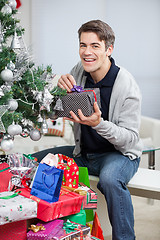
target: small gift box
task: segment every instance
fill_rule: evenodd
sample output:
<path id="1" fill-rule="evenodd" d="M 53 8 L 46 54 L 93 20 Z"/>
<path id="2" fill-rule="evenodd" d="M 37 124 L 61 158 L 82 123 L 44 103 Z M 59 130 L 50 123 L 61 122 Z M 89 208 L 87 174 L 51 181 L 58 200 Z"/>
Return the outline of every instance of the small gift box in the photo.
<path id="1" fill-rule="evenodd" d="M 79 179 L 79 170 L 78 166 L 74 160 L 73 158 L 68 158 L 70 157 L 60 154 L 58 154 L 58 163 L 57 168 L 64 170 L 63 178 L 62 183 L 63 186 L 67 186 L 72 188 L 76 188 L 78 187 Z"/>
<path id="2" fill-rule="evenodd" d="M 58 201 L 60 193 L 60 191 L 62 183 L 63 174 L 63 170 L 57 168 L 53 166 L 50 166 L 46 164 L 39 163 L 39 165 L 34 179 L 31 191 L 31 194 L 39 198 L 51 203 L 51 202 L 55 202 Z"/>
<path id="3" fill-rule="evenodd" d="M 81 183 L 79 183 L 79 191 L 85 191 L 88 193 L 84 196 L 83 203 L 83 209 L 97 209 L 97 193 L 90 188 L 88 188 L 85 184 Z"/>
<path id="4" fill-rule="evenodd" d="M 62 229 L 63 225 L 63 220 L 57 219 L 47 223 L 41 222 L 40 222 L 35 225 L 31 225 L 30 229 L 31 229 L 27 234 L 27 240 L 36 240 L 34 239 L 40 240 L 44 240 L 50 239 L 50 235 L 54 236 Z"/>
<path id="5" fill-rule="evenodd" d="M 100 92 L 99 88 L 89 89 L 84 89 L 84 90 L 80 87 L 75 85 L 72 91 L 74 92 L 69 93 L 61 98 L 62 103 L 62 107 L 61 110 L 57 110 L 55 106 L 56 113 L 55 113 L 57 117 L 71 117 L 70 112 L 71 111 L 73 111 L 78 117 L 78 109 L 81 109 L 83 114 L 86 116 L 89 116 L 93 114 L 94 110 L 93 105 L 95 101 L 98 103 L 100 109 L 101 106 L 100 101 Z"/>
<path id="6" fill-rule="evenodd" d="M 66 220 L 63 225 L 63 227 L 58 233 L 54 235 L 51 233 L 49 237 L 51 237 L 48 239 L 59 240 L 63 240 L 72 239 L 81 240 L 86 239 L 87 236 L 90 236 L 90 227 L 83 225 L 72 222 L 70 220 Z"/>
<path id="7" fill-rule="evenodd" d="M 8 223 L 25 219 L 28 219 L 37 217 L 37 204 L 36 202 L 32 200 L 19 195 L 16 193 L 10 192 L 8 191 L 0 193 L 0 225 L 2 225 Z"/>
<path id="8" fill-rule="evenodd" d="M 83 198 L 84 197 L 80 195 L 62 187 L 61 189 L 60 196 L 58 201 L 53 203 L 50 203 L 39 198 L 35 196 L 30 194 L 30 190 L 24 188 L 20 189 L 20 194 L 37 202 L 38 204 L 37 214 L 37 218 L 41 220 L 46 222 L 59 218 L 70 215 L 80 212 Z"/>

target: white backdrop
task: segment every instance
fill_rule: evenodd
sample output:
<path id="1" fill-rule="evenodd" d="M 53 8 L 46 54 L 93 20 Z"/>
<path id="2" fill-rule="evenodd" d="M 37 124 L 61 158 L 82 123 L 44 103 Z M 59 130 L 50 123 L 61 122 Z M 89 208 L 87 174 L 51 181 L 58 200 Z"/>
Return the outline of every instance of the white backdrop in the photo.
<path id="1" fill-rule="evenodd" d="M 116 41 L 113 56 L 116 60 L 116 63 L 128 69 L 135 77 L 141 89 L 143 99 L 142 104 L 142 114 L 148 116 L 160 118 L 160 112 L 159 108 L 160 96 L 159 92 L 160 88 L 160 61 L 159 57 L 160 51 L 160 0 L 120 0 L 83 0 L 79 1 L 71 0 L 31 0 L 32 8 L 32 46 L 33 46 L 35 62 L 39 65 L 43 64 L 44 65 L 48 64 L 52 65 L 53 71 L 58 74 L 65 74 L 79 61 L 78 50 L 78 36 L 77 31 L 80 26 L 85 22 L 92 19 L 100 19 L 109 23 L 112 27 L 116 35 Z"/>

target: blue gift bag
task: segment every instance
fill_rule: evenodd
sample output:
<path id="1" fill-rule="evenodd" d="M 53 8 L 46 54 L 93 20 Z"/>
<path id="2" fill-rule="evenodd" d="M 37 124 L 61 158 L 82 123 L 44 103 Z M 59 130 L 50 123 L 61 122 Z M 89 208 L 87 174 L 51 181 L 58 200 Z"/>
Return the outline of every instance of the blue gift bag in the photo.
<path id="1" fill-rule="evenodd" d="M 34 177 L 33 185 L 31 190 L 31 194 L 50 203 L 55 202 L 59 200 L 60 191 L 62 183 L 63 174 L 63 170 L 57 168 L 53 166 L 50 166 L 44 163 L 39 163 L 35 178 Z"/>

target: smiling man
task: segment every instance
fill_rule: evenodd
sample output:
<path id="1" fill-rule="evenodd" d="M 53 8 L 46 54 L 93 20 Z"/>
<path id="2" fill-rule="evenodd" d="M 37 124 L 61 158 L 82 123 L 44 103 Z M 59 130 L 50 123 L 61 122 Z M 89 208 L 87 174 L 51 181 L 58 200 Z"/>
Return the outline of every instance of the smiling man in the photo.
<path id="1" fill-rule="evenodd" d="M 90 117 L 85 117 L 80 108 L 78 111 L 79 115 L 78 117 L 71 111 L 70 113 L 72 117 L 70 120 L 74 122 L 74 126 L 75 146 L 67 146 L 44 150 L 38 153 L 34 154 L 40 161 L 47 153 L 61 153 L 74 158 L 78 165 L 88 167 L 89 174 L 99 176 L 99 182 L 97 186 L 100 191 L 104 194 L 107 204 L 109 218 L 112 226 L 112 240 L 135 240 L 134 225 L 134 217 L 131 197 L 126 185 L 138 169 L 140 158 L 142 151 L 142 146 L 139 137 L 139 133 L 141 110 L 141 95 L 138 87 L 132 75 L 125 69 L 116 65 L 114 60 L 111 56 L 114 46 L 115 36 L 113 31 L 109 25 L 99 20 L 92 20 L 82 25 L 78 31 L 79 37 L 79 53 L 81 60 L 72 70 L 70 74 L 62 75 L 58 82 L 59 87 L 67 89 L 69 93 L 74 84 L 86 88 L 100 88 L 101 110 L 95 102 L 94 105 L 94 112 Z"/>

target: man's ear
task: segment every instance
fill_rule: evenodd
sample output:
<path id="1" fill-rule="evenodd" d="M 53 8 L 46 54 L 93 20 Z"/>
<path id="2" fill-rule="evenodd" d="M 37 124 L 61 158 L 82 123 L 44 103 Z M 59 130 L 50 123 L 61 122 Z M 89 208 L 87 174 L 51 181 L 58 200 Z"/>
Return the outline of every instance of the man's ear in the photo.
<path id="1" fill-rule="evenodd" d="M 111 55 L 113 51 L 113 45 L 110 45 L 107 50 L 106 53 L 108 57 L 111 56 Z"/>

